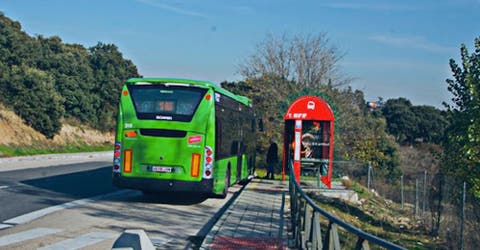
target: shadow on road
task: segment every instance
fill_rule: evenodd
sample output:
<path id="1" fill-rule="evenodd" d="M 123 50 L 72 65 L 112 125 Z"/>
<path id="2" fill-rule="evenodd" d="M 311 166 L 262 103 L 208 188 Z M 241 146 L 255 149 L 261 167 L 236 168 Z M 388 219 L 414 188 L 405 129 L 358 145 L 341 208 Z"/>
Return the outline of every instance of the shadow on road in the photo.
<path id="1" fill-rule="evenodd" d="M 128 201 L 132 202 L 153 203 L 158 204 L 181 205 L 192 205 L 201 203 L 207 199 L 208 199 L 208 196 L 199 194 L 191 193 L 145 193 Z"/>
<path id="2" fill-rule="evenodd" d="M 65 195 L 66 197 L 75 198 L 84 198 L 112 192 L 118 189 L 113 186 L 111 182 L 111 167 L 109 166 L 85 171 L 63 174 L 27 180 L 21 181 L 21 183 L 41 189 Z"/>
<path id="3" fill-rule="evenodd" d="M 90 197 L 113 192 L 120 190 L 112 185 L 111 174 L 111 166 L 78 172 L 62 174 L 38 178 L 21 181 L 21 183 L 36 188 L 33 190 L 24 190 L 23 193 L 33 195 L 37 194 L 41 195 L 44 191 L 53 192 L 64 198 L 79 199 Z M 126 200 L 121 197 L 108 197 L 107 200 L 121 200 L 125 202 L 136 202 L 162 204 L 177 205 L 188 205 L 199 204 L 206 200 L 209 196 L 191 193 L 143 193 L 138 195 L 134 196 Z"/>

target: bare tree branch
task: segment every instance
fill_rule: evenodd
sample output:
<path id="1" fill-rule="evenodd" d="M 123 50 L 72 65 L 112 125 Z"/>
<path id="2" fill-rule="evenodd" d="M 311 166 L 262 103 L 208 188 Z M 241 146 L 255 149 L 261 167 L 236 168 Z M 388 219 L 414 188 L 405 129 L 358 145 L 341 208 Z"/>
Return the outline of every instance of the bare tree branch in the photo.
<path id="1" fill-rule="evenodd" d="M 267 35 L 265 40 L 257 45 L 255 54 L 249 57 L 240 67 L 240 73 L 247 78 L 258 78 L 262 76 L 269 75 L 277 76 L 282 79 L 294 81 L 298 84 L 310 87 L 316 87 L 329 84 L 335 87 L 345 85 L 350 80 L 341 75 L 338 68 L 338 62 L 344 57 L 335 46 L 331 45 L 325 33 L 302 35 L 296 35 L 289 38 L 285 33 L 280 36 L 275 36 L 271 34 Z"/>

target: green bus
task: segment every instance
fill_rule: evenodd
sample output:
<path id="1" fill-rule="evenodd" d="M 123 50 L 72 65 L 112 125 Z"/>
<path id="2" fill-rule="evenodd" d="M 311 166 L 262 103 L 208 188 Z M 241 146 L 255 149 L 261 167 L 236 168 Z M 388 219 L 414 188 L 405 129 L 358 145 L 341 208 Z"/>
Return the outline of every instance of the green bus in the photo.
<path id="1" fill-rule="evenodd" d="M 114 150 L 113 175 L 113 184 L 118 187 L 141 190 L 145 193 L 172 192 L 193 192 L 205 194 L 215 197 L 226 197 L 228 189 L 231 184 L 245 182 L 255 171 L 255 156 L 256 124 L 251 102 L 247 97 L 236 95 L 210 82 L 184 79 L 164 78 L 132 78 L 123 84 L 119 103 Z"/>

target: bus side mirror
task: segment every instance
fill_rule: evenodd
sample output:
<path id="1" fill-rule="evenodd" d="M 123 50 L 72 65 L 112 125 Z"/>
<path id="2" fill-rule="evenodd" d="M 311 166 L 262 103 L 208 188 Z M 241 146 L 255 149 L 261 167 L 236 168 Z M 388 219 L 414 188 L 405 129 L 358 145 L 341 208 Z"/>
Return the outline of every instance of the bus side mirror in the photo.
<path id="1" fill-rule="evenodd" d="M 264 128 L 263 119 L 259 119 L 258 121 L 259 131 L 262 132 L 264 131 Z"/>

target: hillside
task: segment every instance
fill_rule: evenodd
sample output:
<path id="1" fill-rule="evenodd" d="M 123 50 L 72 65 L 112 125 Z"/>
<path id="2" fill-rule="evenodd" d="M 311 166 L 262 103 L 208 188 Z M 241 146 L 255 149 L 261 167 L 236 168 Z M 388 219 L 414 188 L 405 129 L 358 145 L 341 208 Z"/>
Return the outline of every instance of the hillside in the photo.
<path id="1" fill-rule="evenodd" d="M 343 180 L 344 184 L 357 193 L 360 199 L 356 204 L 339 199 L 326 197 L 313 193 L 308 193 L 312 198 L 317 201 L 317 204 L 331 214 L 364 231 L 391 242 L 400 245 L 409 249 L 428 249 L 443 248 L 444 242 L 440 239 L 432 238 L 424 227 L 420 218 L 411 215 L 412 205 L 408 204 L 403 207 L 399 204 L 370 192 L 363 186 L 357 183 Z M 342 230 L 340 232 L 343 247 L 353 249 L 356 239 L 353 234 L 349 234 Z M 325 224 L 323 225 L 325 228 L 329 225 Z"/>
<path id="2" fill-rule="evenodd" d="M 120 94 L 121 84 L 131 77 L 140 77 L 137 68 L 133 62 L 125 58 L 116 45 L 99 42 L 95 46 L 87 48 L 81 45 L 64 43 L 59 36 L 47 37 L 41 35 L 31 36 L 23 30 L 21 23 L 8 18 L 0 10 L 0 99 L 2 104 L 10 109 L 34 129 L 50 139 L 56 137 L 65 126 L 65 121 L 74 120 L 83 125 L 103 131 L 113 131 L 115 124 L 115 113 Z M 30 134 L 23 136 L 29 144 L 31 138 L 40 139 L 36 135 Z M 63 135 L 73 133 L 67 127 Z"/>
<path id="3" fill-rule="evenodd" d="M 16 115 L 13 111 L 8 110 L 4 107 L 0 105 L 0 130 L 3 131 L 0 141 L 0 157 L 4 157 L 34 153 L 50 152 L 57 151 L 63 152 L 70 151 L 81 151 L 82 148 L 92 148 L 94 151 L 98 146 L 99 149 L 106 148 L 113 144 L 114 137 L 113 133 L 102 133 L 96 130 L 88 128 L 84 126 L 78 126 L 67 124 L 62 124 L 62 128 L 58 135 L 55 135 L 53 139 L 48 139 L 42 134 L 25 124 L 23 120 Z"/>

